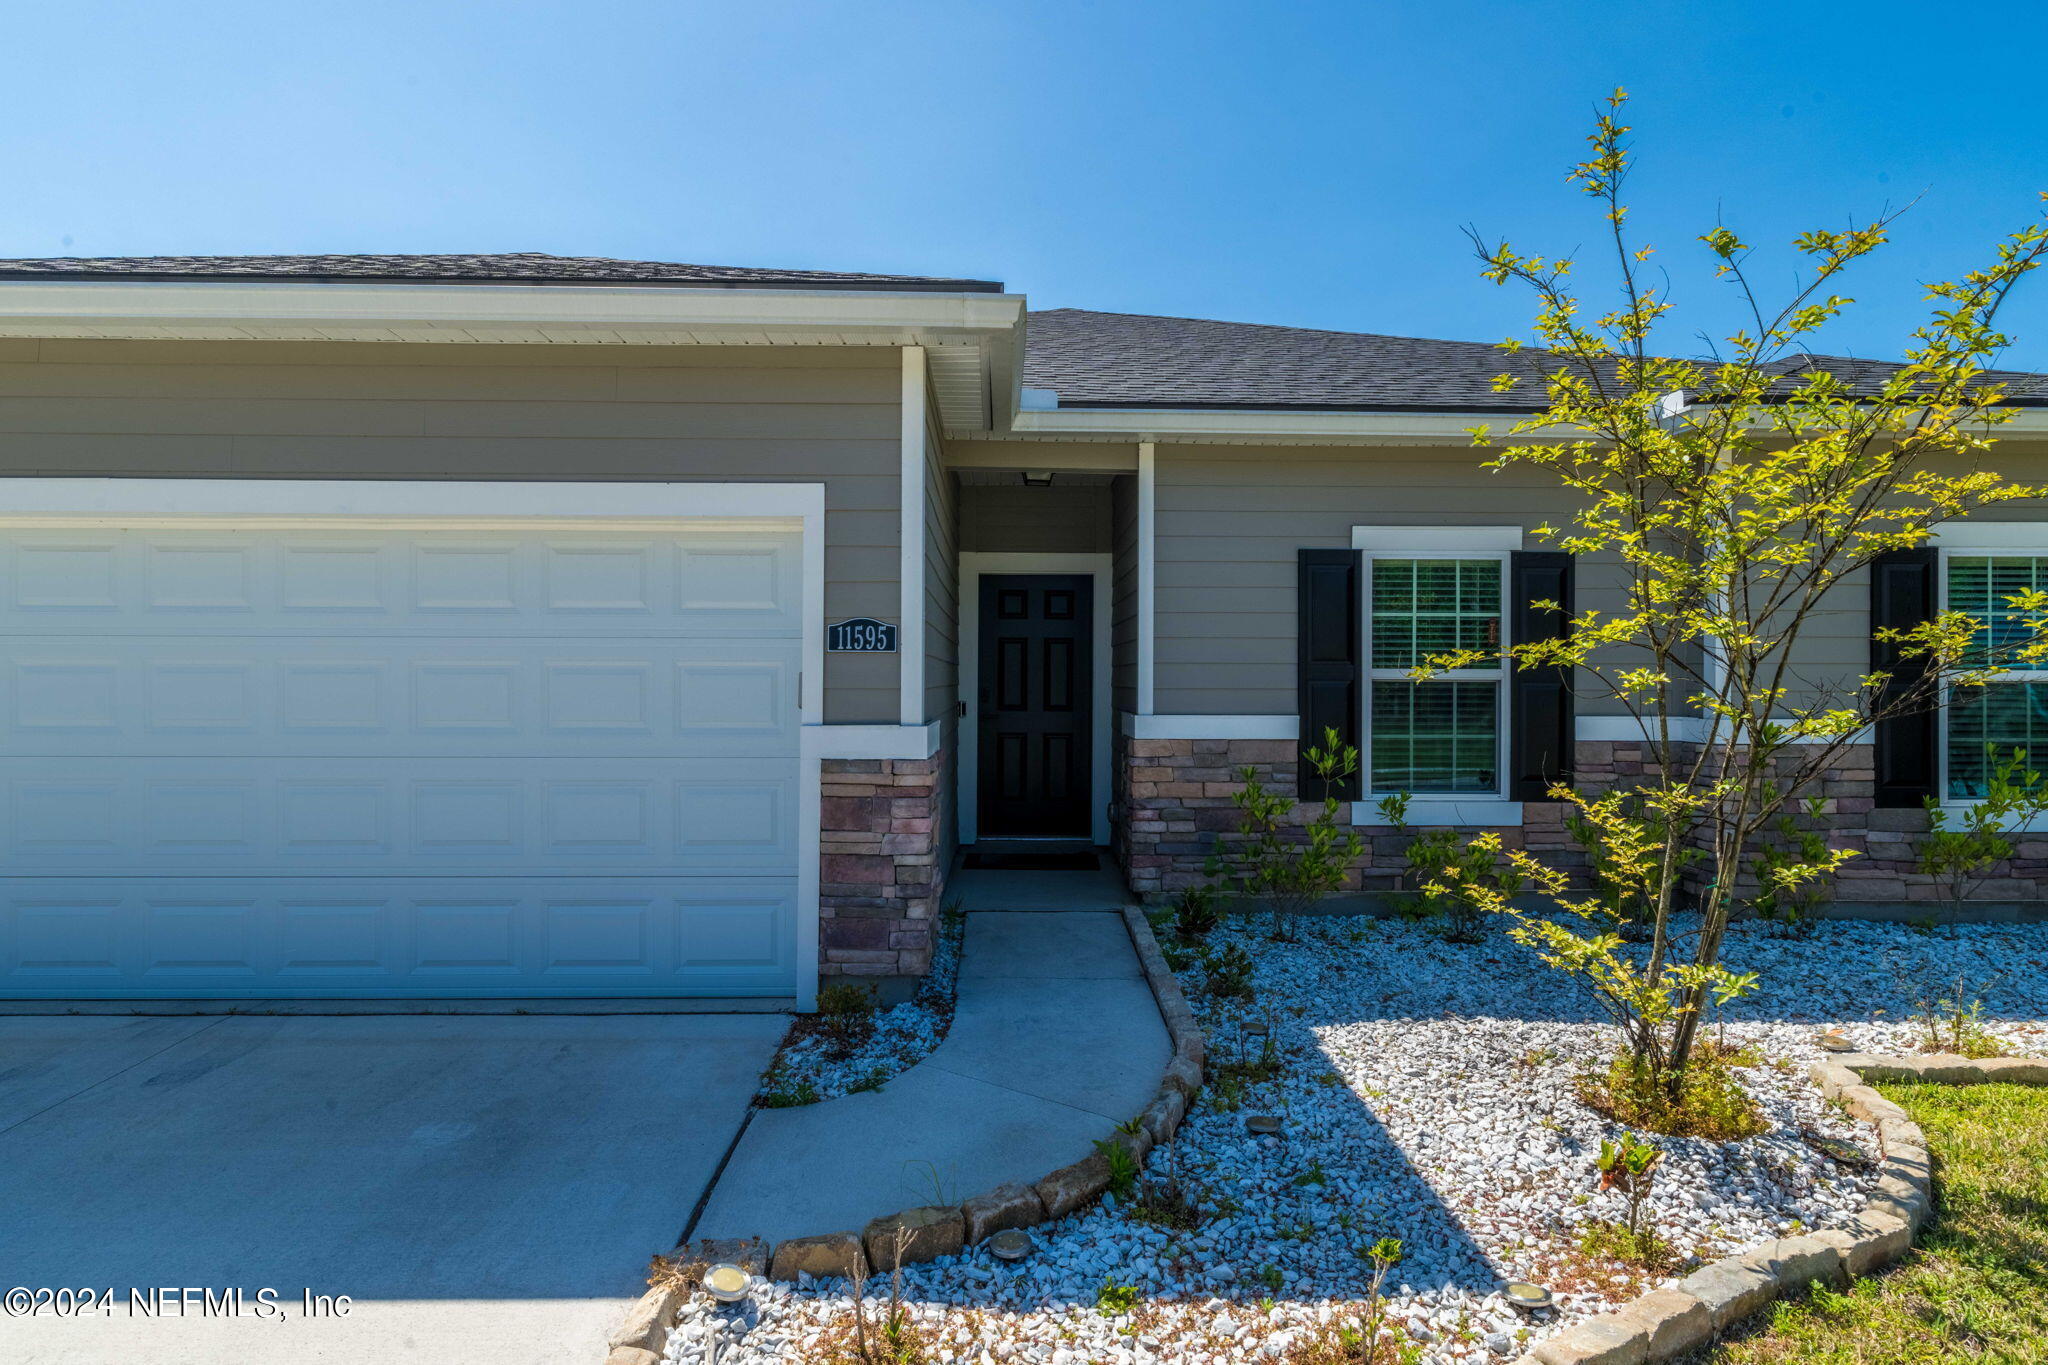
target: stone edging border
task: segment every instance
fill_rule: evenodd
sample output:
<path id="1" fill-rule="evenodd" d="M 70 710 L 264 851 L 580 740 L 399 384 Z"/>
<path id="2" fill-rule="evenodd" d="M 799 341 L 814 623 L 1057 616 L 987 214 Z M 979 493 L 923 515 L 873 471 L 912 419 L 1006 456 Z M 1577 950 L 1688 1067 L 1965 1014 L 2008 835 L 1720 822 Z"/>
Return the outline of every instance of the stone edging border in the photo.
<path id="1" fill-rule="evenodd" d="M 752 1274 L 793 1281 L 799 1274 L 845 1277 L 857 1269 L 892 1265 L 899 1232 L 905 1238 L 902 1261 L 909 1264 L 954 1255 L 999 1231 L 1057 1220 L 1093 1203 L 1109 1189 L 1109 1165 L 1097 1151 L 1030 1184 L 1007 1183 L 956 1205 L 923 1206 L 875 1219 L 860 1233 L 846 1231 L 784 1240 L 772 1247 L 761 1239 L 701 1239 L 676 1248 L 667 1259 L 682 1265 L 722 1261 L 741 1265 Z M 1154 1146 L 1172 1137 L 1204 1079 L 1206 1039 L 1140 908 L 1124 906 L 1121 915 L 1174 1049 L 1154 1098 L 1139 1116 L 1136 1134 L 1113 1130 L 1103 1140 L 1123 1144 L 1141 1167 Z M 690 1290 L 677 1284 L 653 1287 L 632 1305 L 619 1329 L 611 1335 L 606 1365 L 661 1365 L 668 1335 Z"/>
<path id="2" fill-rule="evenodd" d="M 2010 1083 L 2048 1086 L 2048 1058 L 1994 1058 L 1981 1061 L 1945 1054 L 1906 1058 L 1847 1053 L 1811 1064 L 1809 1072 L 1827 1098 L 1841 1100 L 1853 1116 L 1877 1125 L 1882 1154 L 1876 1191 L 1857 1218 L 1845 1227 L 1762 1243 L 1745 1252 L 1710 1263 L 1670 1288 L 1648 1292 L 1616 1311 L 1584 1321 L 1539 1343 L 1515 1365 L 1653 1365 L 1689 1354 L 1780 1297 L 1802 1291 L 1816 1281 L 1844 1289 L 1851 1279 L 1877 1271 L 1903 1255 L 1931 1213 L 1931 1158 L 1923 1130 L 1868 1083 L 1874 1081 L 1919 1081 L 1951 1084 Z"/>

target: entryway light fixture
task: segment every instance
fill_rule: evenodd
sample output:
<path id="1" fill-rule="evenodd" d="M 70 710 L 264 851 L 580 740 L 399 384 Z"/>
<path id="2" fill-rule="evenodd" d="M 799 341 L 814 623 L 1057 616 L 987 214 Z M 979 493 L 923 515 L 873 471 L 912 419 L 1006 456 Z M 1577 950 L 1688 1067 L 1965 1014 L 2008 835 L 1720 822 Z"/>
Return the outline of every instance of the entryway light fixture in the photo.
<path id="1" fill-rule="evenodd" d="M 1024 485 L 1038 487 L 1048 487 L 1052 485 L 1055 476 L 1053 471 L 1023 471 L 1020 476 Z"/>

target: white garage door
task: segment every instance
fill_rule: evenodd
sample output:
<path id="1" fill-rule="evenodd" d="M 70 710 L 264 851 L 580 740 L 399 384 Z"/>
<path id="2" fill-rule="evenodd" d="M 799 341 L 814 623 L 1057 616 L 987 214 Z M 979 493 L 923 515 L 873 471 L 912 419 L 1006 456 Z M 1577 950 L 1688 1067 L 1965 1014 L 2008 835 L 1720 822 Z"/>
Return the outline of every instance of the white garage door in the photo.
<path id="1" fill-rule="evenodd" d="M 6 818 L 0 904 L 0 997 L 602 996 L 788 994 L 795 992 L 798 688 L 802 584 L 799 534 L 762 522 L 626 533 L 595 523 L 546 522 L 509 529 L 320 528 L 0 529 L 0 807 Z"/>

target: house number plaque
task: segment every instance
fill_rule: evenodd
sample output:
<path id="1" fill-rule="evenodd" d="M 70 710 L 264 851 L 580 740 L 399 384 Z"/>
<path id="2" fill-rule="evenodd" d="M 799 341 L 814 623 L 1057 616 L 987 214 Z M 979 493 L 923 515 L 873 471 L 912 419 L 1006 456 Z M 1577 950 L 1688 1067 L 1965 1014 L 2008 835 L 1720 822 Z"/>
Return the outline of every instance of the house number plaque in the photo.
<path id="1" fill-rule="evenodd" d="M 897 651 L 898 627 L 872 618 L 855 618 L 827 625 L 826 648 L 829 652 L 871 652 L 892 653 Z"/>

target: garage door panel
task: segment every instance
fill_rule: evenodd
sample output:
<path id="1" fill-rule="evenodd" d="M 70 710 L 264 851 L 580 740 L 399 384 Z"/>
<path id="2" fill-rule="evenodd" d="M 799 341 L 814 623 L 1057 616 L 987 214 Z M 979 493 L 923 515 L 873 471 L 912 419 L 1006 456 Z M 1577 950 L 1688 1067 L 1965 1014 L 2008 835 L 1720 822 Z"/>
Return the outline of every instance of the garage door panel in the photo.
<path id="1" fill-rule="evenodd" d="M 577 874 L 600 864 L 640 873 L 755 875 L 786 874 L 796 854 L 797 760 L 642 759 L 605 761 L 301 759 L 283 774 L 272 760 L 175 758 L 46 760 L 0 759 L 0 806 L 11 814 L 1 838 L 9 871 L 24 875 L 85 871 L 104 876 L 143 876 L 155 871 L 213 871 L 228 875 L 398 875 L 517 869 L 538 876 Z"/>
<path id="2" fill-rule="evenodd" d="M 0 897 L 0 996 L 225 997 L 787 994 L 795 991 L 801 561 L 798 535 L 760 523 L 685 523 L 655 531 L 583 522 L 429 528 L 220 526 L 0 531 Z"/>
<path id="3" fill-rule="evenodd" d="M 16 878 L 0 883 L 0 993 L 25 999 L 114 994 L 144 998 L 379 995 L 446 997 L 789 993 L 795 985 L 793 878 L 687 880 L 608 877 L 549 879 L 335 879 L 315 895 L 301 879 L 154 879 L 99 883 L 101 890 L 83 896 L 67 881 Z"/>
<path id="4" fill-rule="evenodd" d="M 254 628 L 265 634 L 345 630 L 357 625 L 431 635 L 502 631 L 509 623 L 553 634 L 614 631 L 625 620 L 650 630 L 787 635 L 800 629 L 801 581 L 796 533 L 705 529 L 678 536 L 604 534 L 574 529 L 468 533 L 371 530 L 277 534 L 200 530 L 27 530 L 12 532 L 1 552 L 0 629 L 30 631 L 101 627 L 114 619 L 126 630 L 188 626 L 200 621 Z"/>
<path id="5" fill-rule="evenodd" d="M 406 643 L 382 639 L 299 641 L 247 636 L 197 638 L 117 637 L 88 643 L 74 638 L 26 637 L 8 640 L 6 666 L 0 669 L 0 753 L 61 755 L 180 753 L 213 755 L 442 754 L 769 756 L 795 752 L 800 645 L 796 640 L 510 640 Z"/>

